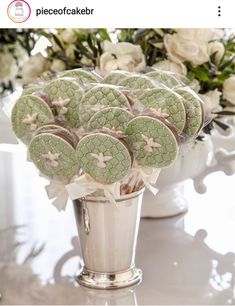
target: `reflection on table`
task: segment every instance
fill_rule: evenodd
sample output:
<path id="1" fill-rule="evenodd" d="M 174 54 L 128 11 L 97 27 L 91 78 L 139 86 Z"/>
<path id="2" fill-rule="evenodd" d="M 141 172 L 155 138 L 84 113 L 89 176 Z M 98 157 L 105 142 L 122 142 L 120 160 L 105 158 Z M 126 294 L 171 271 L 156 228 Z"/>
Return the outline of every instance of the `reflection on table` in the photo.
<path id="1" fill-rule="evenodd" d="M 235 203 L 233 193 L 235 177 L 227 177 L 220 173 L 210 176 L 207 180 L 208 192 L 204 195 L 199 195 L 194 192 L 190 182 L 185 183 L 185 195 L 189 201 L 189 211 L 186 215 L 167 219 L 145 219 L 141 220 L 137 251 L 137 266 L 143 269 L 144 275 L 143 282 L 135 287 L 110 291 L 89 289 L 78 286 L 74 281 L 74 275 L 80 265 L 80 251 L 73 214 L 72 205 L 68 205 L 66 212 L 58 213 L 47 198 L 44 187 L 47 182 L 44 178 L 38 176 L 37 171 L 31 163 L 26 161 L 26 153 L 23 146 L 18 146 L 11 152 L 0 152 L 0 291 L 2 295 L 1 304 L 105 304 L 109 305 L 168 304 L 234 304 L 235 256 L 235 242 L 233 233 L 235 229 Z"/>

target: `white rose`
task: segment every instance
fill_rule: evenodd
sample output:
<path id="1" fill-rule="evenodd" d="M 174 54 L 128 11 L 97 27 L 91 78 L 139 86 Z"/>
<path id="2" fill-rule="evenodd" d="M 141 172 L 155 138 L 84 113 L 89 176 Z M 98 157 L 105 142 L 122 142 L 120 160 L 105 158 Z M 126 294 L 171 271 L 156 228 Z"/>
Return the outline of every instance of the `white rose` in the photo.
<path id="1" fill-rule="evenodd" d="M 224 35 L 224 34 L 223 30 L 216 29 L 212 28 L 196 28 L 192 29 L 188 28 L 190 29 L 176 29 L 177 33 L 181 38 L 189 40 L 199 41 L 204 42 L 208 42 L 212 40 L 216 40 L 221 39 Z"/>
<path id="2" fill-rule="evenodd" d="M 72 44 L 70 45 L 66 48 L 65 53 L 67 57 L 68 58 L 72 60 L 76 59 L 75 58 L 75 55 L 76 47 Z"/>
<path id="3" fill-rule="evenodd" d="M 108 73 L 113 70 L 123 70 L 131 72 L 138 72 L 144 69 L 146 65 L 144 55 L 140 46 L 137 46 L 130 43 L 123 42 L 115 44 L 109 42 L 105 42 L 104 49 L 105 52 L 101 55 L 100 60 L 100 69 L 102 74 Z"/>
<path id="4" fill-rule="evenodd" d="M 33 82 L 34 80 L 42 75 L 42 73 L 48 70 L 50 66 L 50 62 L 39 53 L 37 55 L 30 57 L 28 61 L 23 65 L 22 72 L 23 83 L 25 83 L 25 84 Z"/>
<path id="5" fill-rule="evenodd" d="M 233 75 L 224 81 L 223 88 L 223 97 L 234 105 L 235 105 L 235 75 Z"/>
<path id="6" fill-rule="evenodd" d="M 64 42 L 70 44 L 75 42 L 76 40 L 76 34 L 74 30 L 72 29 L 66 29 L 64 30 L 60 33 L 60 35 L 61 37 Z"/>
<path id="7" fill-rule="evenodd" d="M 66 69 L 66 65 L 65 64 L 62 60 L 58 59 L 54 59 L 51 65 L 51 68 L 50 69 L 54 72 L 60 72 L 65 70 Z"/>
<path id="8" fill-rule="evenodd" d="M 208 47 L 208 51 L 210 56 L 214 54 L 215 54 L 215 63 L 219 63 L 223 56 L 225 51 L 224 45 L 220 42 L 216 41 L 209 43 Z"/>
<path id="9" fill-rule="evenodd" d="M 187 74 L 187 70 L 186 66 L 182 63 L 176 63 L 169 60 L 163 60 L 153 65 L 153 67 L 157 68 L 158 69 L 171 72 L 182 75 L 186 76 L 185 75 Z"/>
<path id="10" fill-rule="evenodd" d="M 81 63 L 82 64 L 86 66 L 93 66 L 93 64 L 92 60 L 88 58 L 85 56 L 83 56 L 80 61 Z"/>
<path id="11" fill-rule="evenodd" d="M 205 94 L 201 95 L 200 96 L 204 103 L 205 111 L 206 109 L 207 114 L 210 114 L 221 111 L 222 109 L 221 105 L 220 104 L 220 98 L 222 94 L 218 89 L 213 90 L 215 91 L 209 91 Z"/>
<path id="12" fill-rule="evenodd" d="M 193 66 L 195 66 L 200 65 L 210 60 L 209 59 L 208 48 L 208 43 L 203 41 L 196 40 L 192 38 L 192 39 L 185 38 L 185 37 L 177 33 L 172 35 L 169 34 L 165 35 L 164 39 L 164 43 L 169 59 L 177 63 L 183 62 L 188 61 L 186 62 L 191 62 Z"/>
<path id="13" fill-rule="evenodd" d="M 16 63 L 16 61 L 12 55 L 7 49 L 3 49 L 0 53 L 0 80 L 2 81 L 12 79 L 16 76 L 18 69 Z"/>

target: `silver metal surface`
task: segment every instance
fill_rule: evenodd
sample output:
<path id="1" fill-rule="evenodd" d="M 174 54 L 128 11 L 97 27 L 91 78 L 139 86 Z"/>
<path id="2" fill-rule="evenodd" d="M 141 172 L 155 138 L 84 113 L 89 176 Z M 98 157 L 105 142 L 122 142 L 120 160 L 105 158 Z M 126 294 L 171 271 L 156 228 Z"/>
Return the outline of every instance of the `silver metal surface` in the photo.
<path id="1" fill-rule="evenodd" d="M 77 277 L 78 282 L 83 285 L 94 288 L 110 289 L 126 287 L 134 284 L 140 282 L 142 275 L 142 271 L 135 268 L 135 254 L 143 193 L 144 189 L 128 195 L 123 195 L 120 199 L 116 200 L 117 205 L 115 205 L 105 198 L 99 197 L 100 198 L 88 197 L 73 201 L 81 248 L 84 263 L 84 267 Z"/>
<path id="2" fill-rule="evenodd" d="M 117 272 L 110 274 L 112 273 L 101 273 L 93 272 L 89 271 L 84 267 L 81 272 L 78 273 L 76 278 L 79 284 L 83 285 L 87 287 L 99 289 L 116 289 L 131 286 L 140 282 L 142 278 L 142 270 L 137 268 L 133 268 L 123 272 L 117 273 Z"/>

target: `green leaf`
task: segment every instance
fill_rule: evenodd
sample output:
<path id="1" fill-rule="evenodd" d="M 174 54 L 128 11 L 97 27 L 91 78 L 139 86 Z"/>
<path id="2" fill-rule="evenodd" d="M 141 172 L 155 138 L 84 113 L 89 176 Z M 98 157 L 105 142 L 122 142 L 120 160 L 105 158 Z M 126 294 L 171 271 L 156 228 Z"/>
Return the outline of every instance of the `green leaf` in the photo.
<path id="1" fill-rule="evenodd" d="M 187 78 L 191 81 L 193 81 L 195 78 L 195 73 L 193 71 L 189 71 L 187 74 Z"/>
<path id="2" fill-rule="evenodd" d="M 87 57 L 88 58 L 92 60 L 94 60 L 94 57 L 93 56 L 86 47 L 84 47 L 82 43 L 78 41 L 77 44 L 77 46 L 81 53 Z"/>
<path id="3" fill-rule="evenodd" d="M 88 45 L 92 51 L 94 55 L 94 57 L 97 57 L 97 51 L 95 45 L 93 45 L 92 36 L 89 34 L 87 38 L 87 41 Z"/>
<path id="4" fill-rule="evenodd" d="M 51 35 L 53 38 L 55 42 L 59 47 L 59 48 L 63 50 L 64 48 L 61 41 L 60 40 L 55 34 L 51 33 Z"/>
<path id="5" fill-rule="evenodd" d="M 154 32 L 161 37 L 164 37 L 164 31 L 162 29 L 158 28 L 159 29 L 153 29 Z"/>
<path id="6" fill-rule="evenodd" d="M 102 39 L 105 40 L 111 41 L 110 37 L 108 33 L 107 29 L 101 28 L 102 29 L 98 29 L 100 30 L 98 31 Z"/>
<path id="7" fill-rule="evenodd" d="M 194 73 L 196 78 L 201 81 L 208 81 L 209 77 L 209 71 L 202 67 L 199 66 L 193 70 Z"/>
<path id="8" fill-rule="evenodd" d="M 137 42 L 143 39 L 151 30 L 149 29 L 138 29 L 135 35 L 134 40 L 136 42 Z"/>
<path id="9" fill-rule="evenodd" d="M 228 67 L 229 66 L 234 62 L 235 56 L 234 55 L 232 56 L 227 60 L 222 63 L 219 68 L 221 71 Z"/>
<path id="10" fill-rule="evenodd" d="M 217 78 L 219 79 L 217 80 L 224 81 L 232 74 L 232 71 L 229 69 L 225 70 L 221 73 L 219 74 L 218 74 Z"/>

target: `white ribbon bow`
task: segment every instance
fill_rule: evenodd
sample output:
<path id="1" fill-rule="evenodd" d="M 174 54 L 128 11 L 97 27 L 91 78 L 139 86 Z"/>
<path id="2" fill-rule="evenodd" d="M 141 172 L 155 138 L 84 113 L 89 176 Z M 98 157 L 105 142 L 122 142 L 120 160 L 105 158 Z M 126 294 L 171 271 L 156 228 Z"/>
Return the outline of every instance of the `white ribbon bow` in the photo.
<path id="1" fill-rule="evenodd" d="M 147 188 L 156 196 L 159 190 L 154 185 L 156 182 L 158 178 L 161 171 L 161 169 L 158 169 L 150 167 L 137 166 L 133 169 L 135 169 L 144 183 L 146 187 Z"/>
<path id="2" fill-rule="evenodd" d="M 118 199 L 120 196 L 120 183 L 118 182 L 111 184 L 105 185 L 97 182 L 87 175 L 82 175 L 82 176 L 75 178 L 75 180 L 71 183 L 65 186 L 69 194 L 71 200 L 73 200 L 84 197 L 98 190 L 103 190 L 105 196 L 111 203 L 116 205 L 116 203 L 115 199 Z"/>
<path id="3" fill-rule="evenodd" d="M 65 189 L 66 185 L 61 182 L 56 181 L 52 180 L 53 181 L 50 181 L 49 185 L 45 186 L 46 191 L 49 199 L 54 199 L 52 203 L 58 210 L 58 211 L 65 210 L 69 197 L 68 191 Z"/>
<path id="4" fill-rule="evenodd" d="M 52 180 L 45 188 L 49 199 L 54 199 L 52 203 L 59 211 L 65 210 L 69 198 L 72 200 L 78 199 L 86 196 L 98 190 L 103 190 L 105 196 L 112 204 L 116 205 L 115 199 L 118 199 L 120 196 L 120 183 L 118 182 L 113 184 L 105 185 L 99 183 L 95 181 L 87 175 L 83 175 L 79 177 L 75 177 L 71 183 L 67 184 L 60 182 Z"/>

